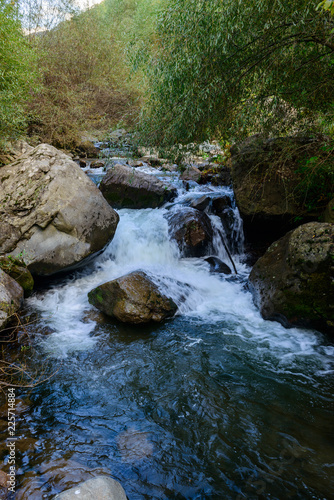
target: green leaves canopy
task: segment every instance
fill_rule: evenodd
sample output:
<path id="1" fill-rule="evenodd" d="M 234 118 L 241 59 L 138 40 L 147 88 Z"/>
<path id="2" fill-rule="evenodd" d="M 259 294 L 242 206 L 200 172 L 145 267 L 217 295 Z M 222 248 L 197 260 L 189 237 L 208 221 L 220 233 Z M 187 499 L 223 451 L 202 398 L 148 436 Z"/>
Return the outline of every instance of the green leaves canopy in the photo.
<path id="1" fill-rule="evenodd" d="M 144 120 L 144 130 L 150 143 L 169 144 L 204 139 L 211 135 L 240 136 L 253 132 L 267 130 L 273 133 L 290 130 L 294 122 L 299 126 L 314 122 L 316 116 L 333 113 L 334 77 L 334 21 L 328 12 L 316 9 L 319 1 L 301 0 L 278 0 L 271 2 L 263 0 L 169 0 L 159 12 L 157 24 L 157 39 L 152 58 L 149 77 L 151 90 Z"/>

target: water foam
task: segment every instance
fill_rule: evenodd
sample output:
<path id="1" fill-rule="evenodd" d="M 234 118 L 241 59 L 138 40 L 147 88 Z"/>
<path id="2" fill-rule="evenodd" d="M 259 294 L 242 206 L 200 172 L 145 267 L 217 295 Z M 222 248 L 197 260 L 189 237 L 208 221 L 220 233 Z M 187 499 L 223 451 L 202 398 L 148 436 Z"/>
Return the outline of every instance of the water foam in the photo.
<path id="1" fill-rule="evenodd" d="M 254 356 L 275 359 L 275 367 L 279 363 L 279 369 L 288 370 L 296 361 L 313 358 L 317 360 L 317 370 L 324 373 L 330 371 L 329 354 L 321 347 L 321 336 L 315 332 L 295 328 L 287 330 L 277 323 L 263 320 L 253 303 L 251 293 L 245 289 L 245 281 L 249 270 L 239 259 L 235 259 L 238 272 L 238 276 L 233 279 L 218 274 L 210 273 L 209 264 L 202 259 L 189 258 L 181 259 L 176 243 L 169 240 L 167 222 L 164 216 L 167 209 L 119 210 L 120 220 L 115 237 L 104 253 L 97 258 L 91 268 L 77 273 L 75 279 L 70 279 L 61 286 L 36 295 L 29 299 L 30 306 L 40 312 L 42 322 L 50 327 L 54 332 L 44 340 L 44 348 L 50 353 L 57 355 L 65 355 L 74 350 L 91 349 L 96 339 L 92 334 L 96 326 L 94 319 L 84 319 L 93 308 L 88 303 L 87 294 L 91 289 L 103 283 L 136 270 L 145 270 L 159 286 L 162 292 L 173 298 L 179 307 L 178 314 L 197 325 L 217 325 L 217 335 L 221 332 L 220 323 L 224 324 L 224 335 L 242 339 L 244 345 L 253 350 Z M 222 248 L 216 245 L 218 255 L 228 263 Z"/>

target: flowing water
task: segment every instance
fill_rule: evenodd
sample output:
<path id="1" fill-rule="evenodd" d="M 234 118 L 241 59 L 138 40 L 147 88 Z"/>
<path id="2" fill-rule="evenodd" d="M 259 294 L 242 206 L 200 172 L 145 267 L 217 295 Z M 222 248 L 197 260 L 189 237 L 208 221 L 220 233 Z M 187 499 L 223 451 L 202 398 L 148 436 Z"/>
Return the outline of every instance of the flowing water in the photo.
<path id="1" fill-rule="evenodd" d="M 233 196 L 229 188 L 201 187 L 192 182 L 186 192 L 175 174 L 168 179 L 179 188 L 179 197 L 174 203 L 160 209 L 119 210 L 120 222 L 113 241 L 90 266 L 40 291 L 29 299 L 28 312 L 37 315 L 37 324 L 30 328 L 36 332 L 37 351 L 30 362 L 40 369 L 41 363 L 48 359 L 48 372 L 58 370 L 52 378 L 31 392 L 28 406 L 19 417 L 19 431 L 22 447 L 18 443 L 19 476 L 18 499 L 48 499 L 58 492 L 98 473 L 108 474 L 121 482 L 130 500 L 157 499 L 334 499 L 333 471 L 334 467 L 332 410 L 333 392 L 333 346 L 328 339 L 315 331 L 283 328 L 280 324 L 263 320 L 254 304 L 246 283 L 250 268 L 244 263 L 242 229 L 236 208 L 231 245 L 238 274 L 227 276 L 211 272 L 204 259 L 182 258 L 176 244 L 169 239 L 166 213 L 206 193 L 213 197 L 223 194 Z M 165 293 L 172 297 L 179 307 L 176 318 L 158 326 L 132 327 L 109 320 L 88 304 L 87 294 L 94 286 L 138 269 L 146 271 Z M 225 233 L 219 217 L 211 216 L 215 233 L 213 253 L 230 265 L 222 239 Z"/>

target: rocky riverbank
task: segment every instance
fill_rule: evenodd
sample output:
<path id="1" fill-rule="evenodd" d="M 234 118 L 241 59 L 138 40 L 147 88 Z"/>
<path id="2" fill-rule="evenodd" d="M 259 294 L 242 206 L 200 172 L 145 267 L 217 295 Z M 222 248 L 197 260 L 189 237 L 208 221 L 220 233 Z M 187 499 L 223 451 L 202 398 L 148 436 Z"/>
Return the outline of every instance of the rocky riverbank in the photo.
<path id="1" fill-rule="evenodd" d="M 153 208 L 172 201 L 177 195 L 177 189 L 145 171 L 145 166 L 167 172 L 175 172 L 168 162 L 157 155 L 142 151 L 143 156 L 137 160 L 111 158 L 88 165 L 95 170 L 107 170 L 98 189 L 84 172 L 88 170 L 85 160 L 80 161 L 84 170 L 68 156 L 48 144 L 32 148 L 23 144 L 17 151 L 18 157 L 14 162 L 1 168 L 1 210 L 0 265 L 2 269 L 1 300 L 4 327 L 9 317 L 19 309 L 23 296 L 22 285 L 26 297 L 33 289 L 33 279 L 30 272 L 36 276 L 49 276 L 62 272 L 67 272 L 84 265 L 110 242 L 117 228 L 118 215 L 113 208 Z M 214 181 L 229 184 L 232 178 L 236 201 L 244 222 L 249 241 L 257 239 L 254 245 L 264 249 L 287 230 L 310 218 L 332 221 L 332 201 L 325 210 L 308 212 L 296 194 L 300 180 L 300 165 L 306 154 L 313 154 L 323 146 L 324 139 L 296 138 L 268 140 L 256 136 L 231 149 L 232 156 L 230 160 L 217 145 L 201 145 L 209 159 L 193 155 L 188 157 L 188 164 L 181 178 L 186 183 L 201 183 L 214 179 L 208 174 L 217 157 L 222 163 Z M 304 254 L 305 247 L 299 240 L 295 250 L 280 248 L 292 239 L 287 235 L 283 241 L 273 244 L 263 258 L 258 261 L 250 277 L 251 288 L 256 291 L 255 299 L 264 317 L 270 319 L 285 318 L 284 321 L 330 331 L 334 313 L 321 302 L 332 300 L 332 281 L 333 237 L 330 224 L 321 225 L 318 221 L 317 231 L 326 232 L 328 240 L 326 258 L 326 291 L 321 284 L 321 295 L 317 286 L 316 270 L 311 270 L 304 281 L 308 291 L 307 301 L 311 304 L 320 301 L 314 314 L 306 307 L 304 295 L 301 291 L 299 309 L 304 308 L 301 318 L 292 311 L 285 314 L 280 309 L 268 304 L 269 296 L 268 289 L 274 289 L 279 296 L 286 287 L 301 289 L 300 272 L 304 277 L 302 268 L 292 271 L 298 282 L 292 283 L 291 272 L 277 273 L 274 268 L 287 266 L 288 252 L 300 252 L 300 262 L 308 262 L 309 255 Z M 212 257 L 214 232 L 209 214 L 216 214 L 222 222 L 230 250 L 234 251 L 233 224 L 233 208 L 229 197 L 205 196 L 188 206 L 181 206 L 167 214 L 170 237 L 175 241 L 183 257 Z M 130 145 L 132 137 L 123 130 L 110 138 L 119 146 Z M 313 254 L 323 255 L 323 239 L 310 235 Z M 327 309 L 323 320 L 315 321 L 315 317 Z M 231 168 L 231 177 L 220 174 Z M 13 285 L 12 279 L 16 279 L 19 285 Z M 287 142 L 290 156 L 286 154 Z M 309 287 L 309 278 L 314 285 Z M 279 274 L 280 282 L 274 277 Z"/>

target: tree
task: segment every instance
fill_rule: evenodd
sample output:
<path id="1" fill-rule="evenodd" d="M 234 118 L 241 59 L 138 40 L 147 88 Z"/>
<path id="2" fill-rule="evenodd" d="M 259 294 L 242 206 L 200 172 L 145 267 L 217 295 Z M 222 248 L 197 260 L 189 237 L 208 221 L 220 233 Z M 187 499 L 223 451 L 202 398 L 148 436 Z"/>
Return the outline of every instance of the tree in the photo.
<path id="1" fill-rule="evenodd" d="M 282 1 L 254 0 L 169 0 L 160 10 L 157 22 L 157 42 L 152 52 L 149 76 L 150 82 L 150 92 L 144 118 L 143 130 L 150 143 L 169 144 L 207 139 L 210 135 L 241 136 L 254 132 L 266 130 L 272 133 L 291 131 L 293 123 L 299 128 L 310 124 L 314 125 L 319 116 L 333 116 L 334 76 L 334 20 L 329 13 L 317 8 L 319 1 L 309 0 Z"/>
<path id="2" fill-rule="evenodd" d="M 24 36 L 19 19 L 18 10 L 14 2 L 10 2 L 7 0 L 0 0 L 0 141 L 2 142 L 7 138 L 11 138 L 23 128 L 25 124 L 25 117 L 24 104 L 28 98 L 30 87 L 36 83 L 36 73 L 34 70 L 34 53 L 29 44 L 28 39 Z"/>

